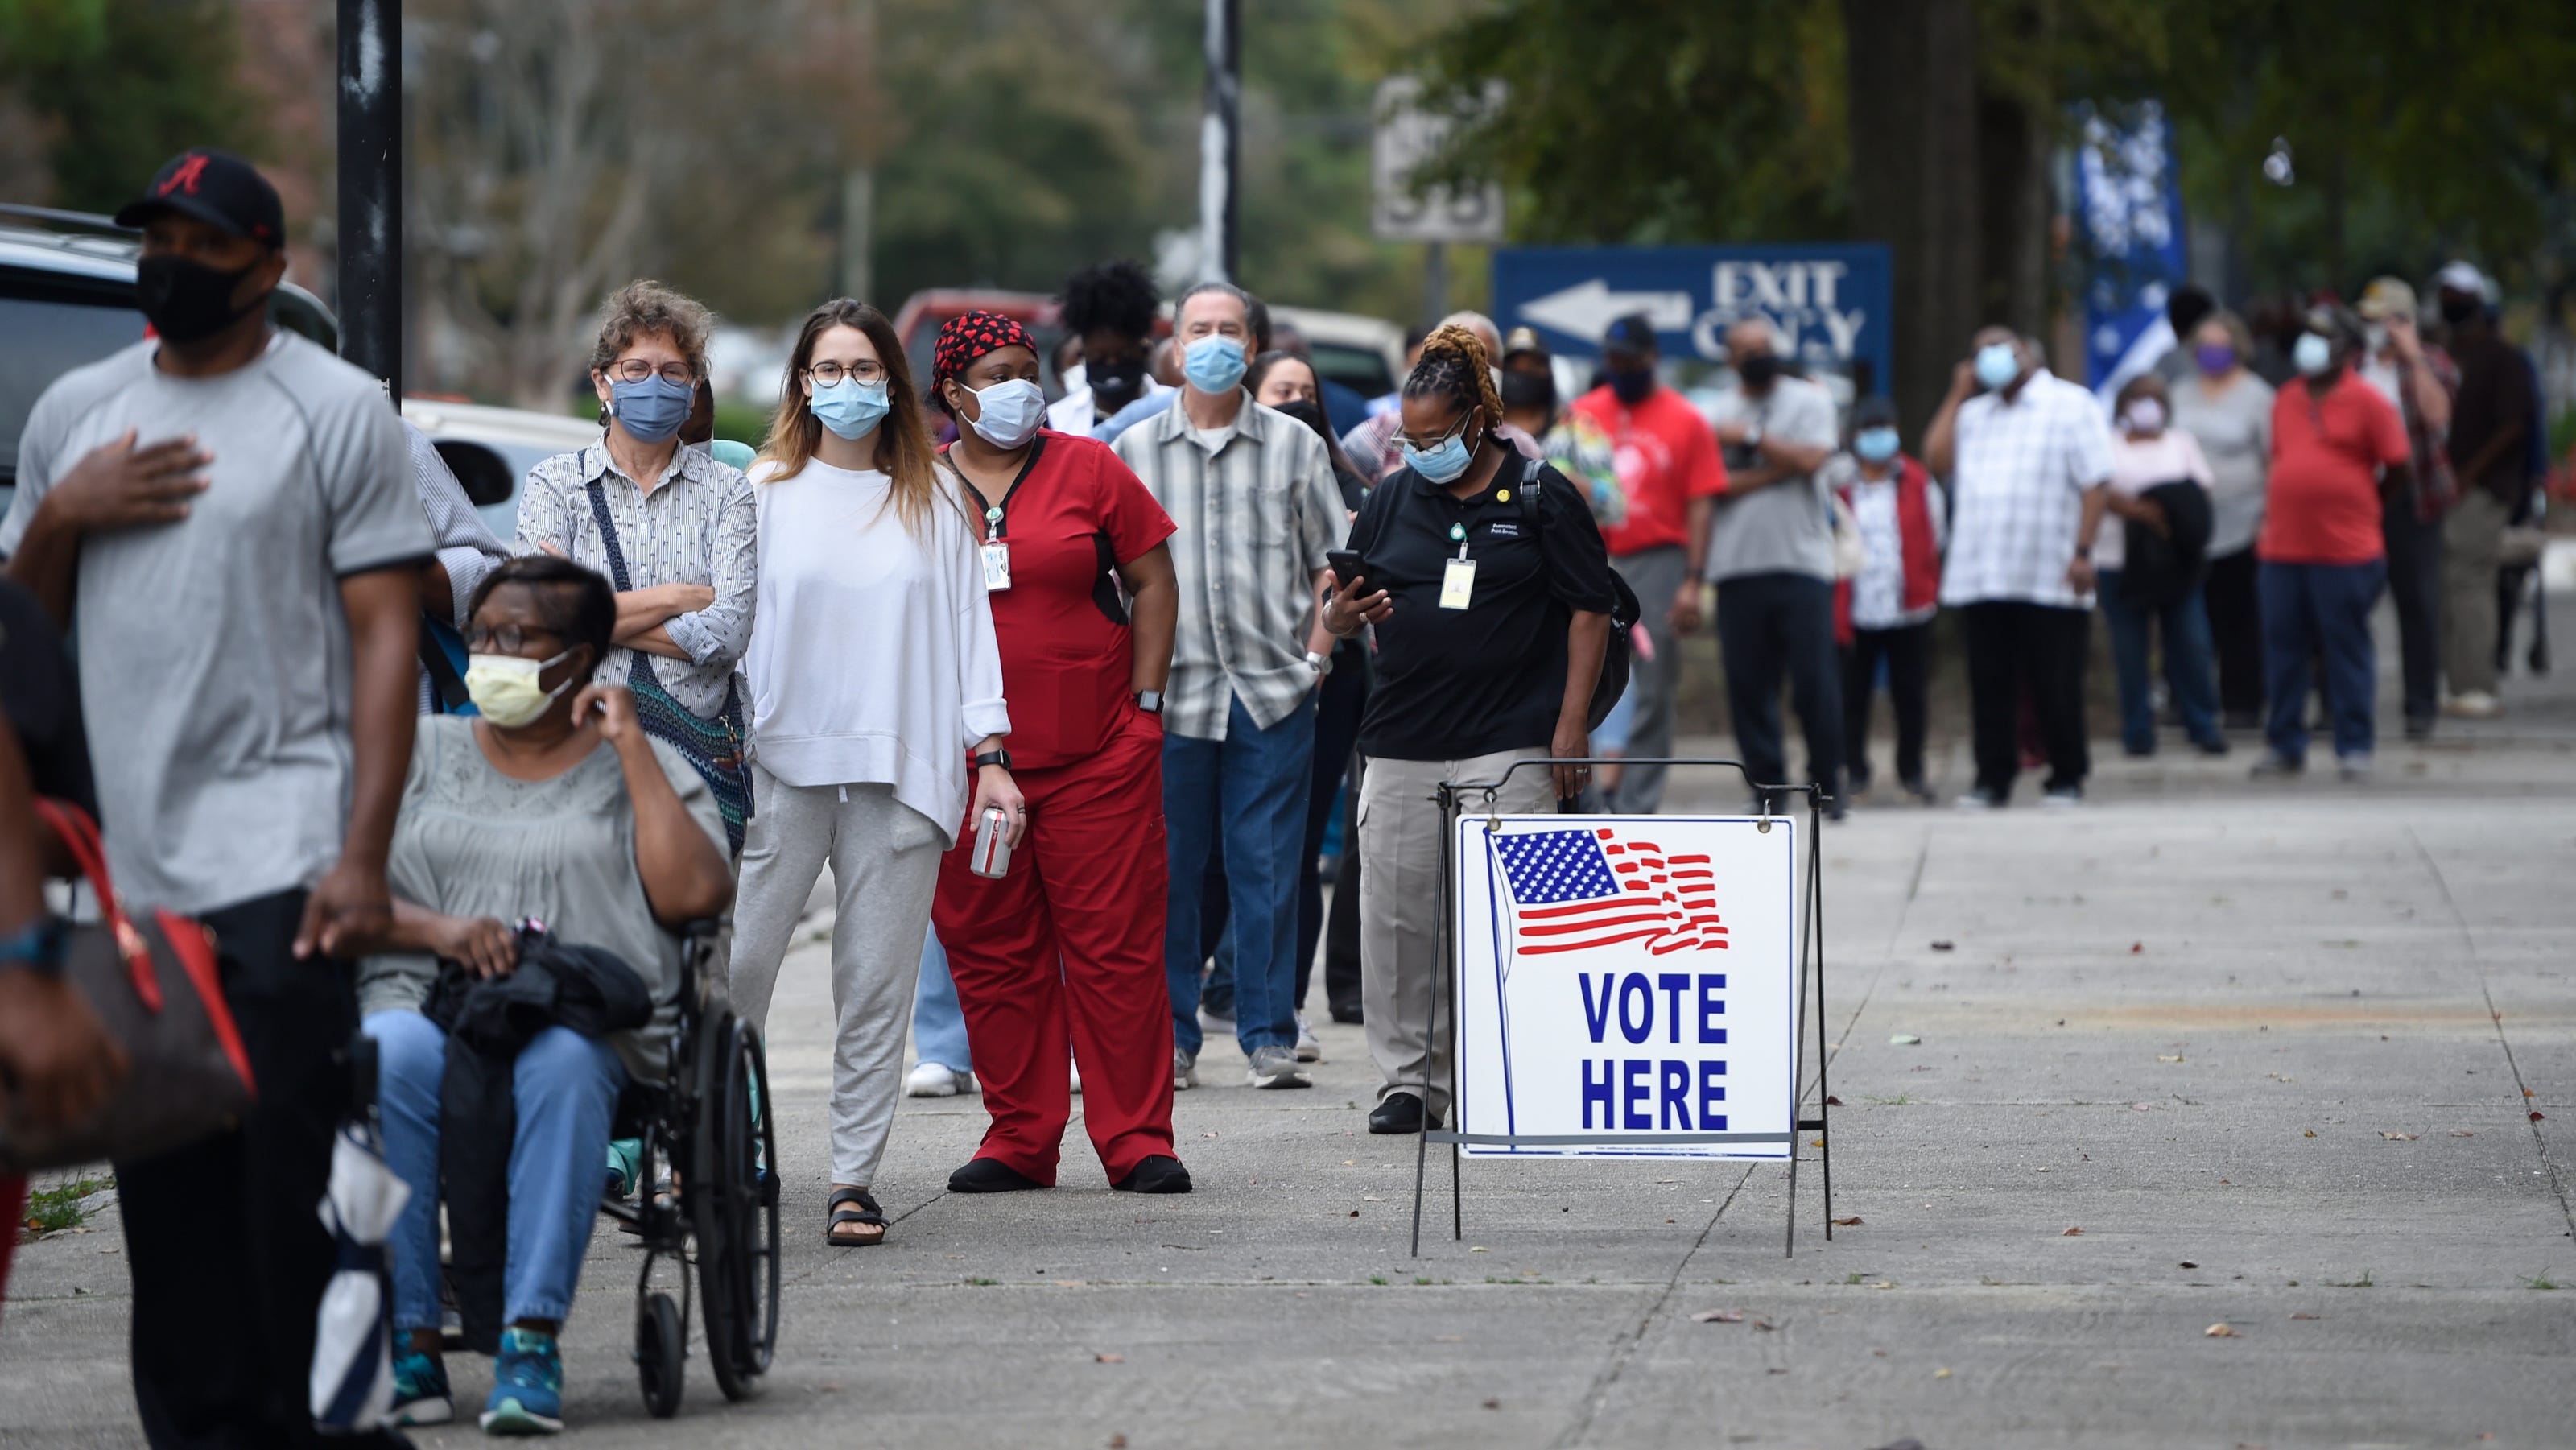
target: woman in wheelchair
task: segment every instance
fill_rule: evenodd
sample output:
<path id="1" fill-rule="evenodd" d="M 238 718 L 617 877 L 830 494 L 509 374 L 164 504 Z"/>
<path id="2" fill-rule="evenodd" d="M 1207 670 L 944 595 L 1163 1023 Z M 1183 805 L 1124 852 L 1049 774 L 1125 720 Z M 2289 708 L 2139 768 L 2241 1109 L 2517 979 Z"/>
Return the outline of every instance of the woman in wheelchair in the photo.
<path id="1" fill-rule="evenodd" d="M 440 1347 L 439 1123 L 446 1036 L 422 1011 L 442 960 L 482 978 L 510 973 L 516 964 L 515 923 L 533 918 L 562 942 L 607 950 L 630 966 L 652 992 L 655 1013 L 646 1027 L 594 1040 L 559 1024 L 543 1028 L 521 1049 L 510 1071 L 516 1126 L 507 1164 L 507 1239 L 499 1352 L 481 1426 L 489 1433 L 549 1433 L 560 1430 L 562 1369 L 554 1334 L 568 1311 L 597 1210 L 612 1113 L 626 1082 L 660 1075 L 680 984 L 683 923 L 721 914 L 732 892 L 721 813 L 703 780 L 679 753 L 643 734 L 626 689 L 585 684 L 612 641 L 617 602 L 605 577 L 562 559 L 538 554 L 507 561 L 478 589 L 467 634 L 474 716 L 429 716 L 420 721 L 388 864 L 395 920 L 386 951 L 364 963 L 359 986 L 364 1031 L 379 1045 L 379 1105 L 388 1160 L 413 1191 L 392 1238 L 397 1417 L 405 1424 L 443 1423 L 454 1413 Z"/>

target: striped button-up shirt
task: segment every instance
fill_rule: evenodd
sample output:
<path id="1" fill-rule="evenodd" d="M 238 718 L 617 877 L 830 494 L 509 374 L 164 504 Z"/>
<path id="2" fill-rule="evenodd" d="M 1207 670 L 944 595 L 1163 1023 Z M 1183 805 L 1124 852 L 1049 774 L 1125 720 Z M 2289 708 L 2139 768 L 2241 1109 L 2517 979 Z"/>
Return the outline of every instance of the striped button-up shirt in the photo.
<path id="1" fill-rule="evenodd" d="M 1121 434 L 1113 448 L 1177 525 L 1170 543 L 1180 592 L 1178 626 L 1163 721 L 1167 732 L 1191 739 L 1225 739 L 1231 699 L 1240 699 L 1256 726 L 1265 730 L 1291 715 L 1314 684 L 1303 658 L 1315 603 L 1314 577 L 1347 535 L 1347 517 L 1322 438 L 1299 422 L 1246 397 L 1231 425 L 1204 431 L 1193 428 L 1185 406 L 1177 405 Z"/>
<path id="2" fill-rule="evenodd" d="M 1940 600 L 1950 607 L 1992 601 L 2015 601 L 2062 608 L 2091 609 L 2093 598 L 2077 594 L 2065 578 L 2077 547 L 2084 492 L 2108 481 L 2113 469 L 2109 428 L 2091 391 L 2042 371 L 2030 377 L 2009 401 L 1999 392 L 1985 392 L 1961 404 L 1955 421 L 1954 513 Z"/>
<path id="3" fill-rule="evenodd" d="M 757 513 L 752 487 L 743 473 L 694 448 L 682 447 L 649 492 L 621 474 L 602 443 L 546 459 L 532 469 L 522 492 L 517 519 L 516 552 L 532 554 L 550 543 L 570 559 L 612 577 L 608 555 L 588 494 L 589 482 L 600 480 L 628 575 L 627 588 L 638 590 L 672 583 L 710 585 L 716 597 L 708 608 L 671 617 L 662 628 L 688 658 L 652 657 L 657 680 L 681 705 L 705 720 L 721 712 L 728 684 L 751 635 L 754 613 Z M 613 647 L 593 675 L 594 682 L 623 685 L 629 680 L 631 650 Z"/>

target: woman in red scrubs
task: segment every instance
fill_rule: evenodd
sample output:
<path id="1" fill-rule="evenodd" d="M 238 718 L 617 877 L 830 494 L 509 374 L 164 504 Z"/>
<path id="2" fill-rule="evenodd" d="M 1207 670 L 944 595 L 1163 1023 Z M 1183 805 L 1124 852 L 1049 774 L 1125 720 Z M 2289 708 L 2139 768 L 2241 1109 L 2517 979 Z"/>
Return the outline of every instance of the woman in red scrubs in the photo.
<path id="1" fill-rule="evenodd" d="M 950 1176 L 952 1192 L 999 1192 L 1053 1186 L 1070 1105 L 1069 1064 L 1080 1067 L 1087 1129 L 1116 1190 L 1187 1193 L 1191 1179 L 1173 1151 L 1171 1019 L 1163 956 L 1168 871 L 1162 806 L 1160 696 L 1168 675 L 1178 605 L 1167 515 L 1105 444 L 1044 428 L 1036 346 L 1016 321 L 978 310 L 949 320 L 936 339 L 931 401 L 956 419 L 959 437 L 946 453 L 975 509 L 1013 728 L 1007 765 L 1027 801 L 1027 833 L 998 880 L 970 871 L 976 822 L 942 863 L 932 920 L 953 974 L 992 1123 L 975 1157 Z"/>

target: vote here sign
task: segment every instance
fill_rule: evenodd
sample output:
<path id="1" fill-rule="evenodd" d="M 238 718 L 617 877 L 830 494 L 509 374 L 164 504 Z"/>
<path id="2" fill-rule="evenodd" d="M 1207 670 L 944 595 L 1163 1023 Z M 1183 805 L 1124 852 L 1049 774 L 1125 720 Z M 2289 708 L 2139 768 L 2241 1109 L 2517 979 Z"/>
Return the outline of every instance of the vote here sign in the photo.
<path id="1" fill-rule="evenodd" d="M 1773 817 L 1766 832 L 1751 817 L 1472 816 L 1457 821 L 1454 894 L 1459 1042 L 1457 1101 L 1468 1155 L 1787 1160 L 1794 1145 L 1798 820 Z"/>

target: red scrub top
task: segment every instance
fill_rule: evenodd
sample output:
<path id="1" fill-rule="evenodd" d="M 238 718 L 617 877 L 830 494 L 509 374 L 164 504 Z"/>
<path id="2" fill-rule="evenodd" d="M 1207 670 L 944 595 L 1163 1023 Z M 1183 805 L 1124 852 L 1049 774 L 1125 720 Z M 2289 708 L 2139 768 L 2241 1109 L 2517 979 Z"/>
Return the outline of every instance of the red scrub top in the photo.
<path id="1" fill-rule="evenodd" d="M 1003 510 L 998 535 L 1009 548 L 1011 588 L 990 595 L 1011 724 L 1008 746 L 1017 770 L 1063 766 L 1099 753 L 1132 706 L 1132 634 L 1112 571 L 1117 563 L 1135 560 L 1170 537 L 1176 526 L 1135 475 L 1105 443 L 1042 428 L 1019 478 L 1003 498 L 978 501 L 970 487 L 967 497 L 979 541 L 993 528 L 982 515 L 989 506 Z"/>

